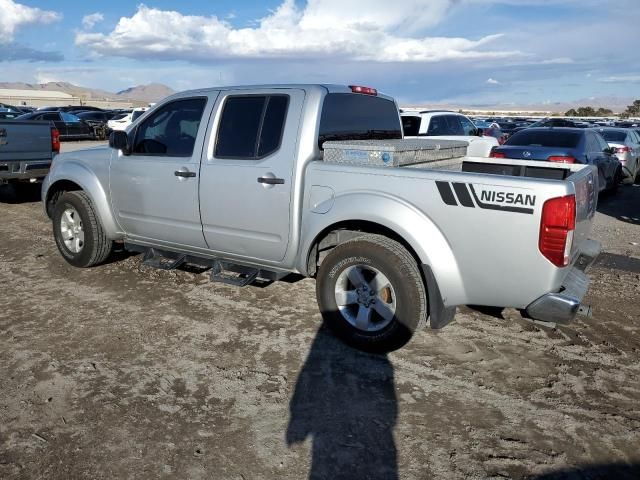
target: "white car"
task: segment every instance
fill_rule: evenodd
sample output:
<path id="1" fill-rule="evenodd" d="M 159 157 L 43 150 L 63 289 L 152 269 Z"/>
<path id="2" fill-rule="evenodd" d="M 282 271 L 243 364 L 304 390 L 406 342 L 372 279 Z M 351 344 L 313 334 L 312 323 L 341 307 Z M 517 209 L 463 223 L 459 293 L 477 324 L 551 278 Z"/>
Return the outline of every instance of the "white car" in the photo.
<path id="1" fill-rule="evenodd" d="M 437 138 L 467 141 L 469 145 L 467 152 L 467 156 L 488 157 L 492 148 L 500 145 L 496 138 L 482 136 L 482 134 L 470 119 L 461 114 L 448 111 L 440 111 L 427 110 L 423 111 L 401 111 L 404 138 Z"/>
<path id="2" fill-rule="evenodd" d="M 108 121 L 107 125 L 110 130 L 119 130 L 123 131 L 127 129 L 129 125 L 149 109 L 146 107 L 141 107 L 139 108 L 134 108 L 130 113 L 117 116 L 112 119 Z"/>

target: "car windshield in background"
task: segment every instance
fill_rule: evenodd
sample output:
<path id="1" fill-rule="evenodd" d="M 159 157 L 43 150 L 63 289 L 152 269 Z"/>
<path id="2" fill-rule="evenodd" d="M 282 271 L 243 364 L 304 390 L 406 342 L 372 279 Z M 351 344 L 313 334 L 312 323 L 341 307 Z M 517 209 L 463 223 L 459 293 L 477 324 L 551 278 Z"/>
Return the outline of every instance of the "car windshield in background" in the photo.
<path id="1" fill-rule="evenodd" d="M 527 130 L 523 130 L 513 135 L 505 144 L 515 146 L 540 146 L 551 147 L 574 148 L 578 145 L 581 135 L 580 133 L 570 131 L 554 130 L 539 130 L 535 131 Z"/>
<path id="2" fill-rule="evenodd" d="M 321 149 L 323 142 L 333 140 L 365 140 L 374 139 L 378 140 L 402 138 L 402 129 L 396 104 L 392 101 L 382 98 L 368 95 L 343 93 L 332 93 L 325 96 L 320 122 L 318 144 Z"/>
<path id="3" fill-rule="evenodd" d="M 405 136 L 418 136 L 419 132 L 420 122 L 421 124 L 421 118 L 417 116 L 401 116 L 403 131 Z"/>
<path id="4" fill-rule="evenodd" d="M 144 113 L 146 112 L 142 111 L 134 111 L 132 114 L 132 122 L 136 120 L 138 118 Z"/>
<path id="5" fill-rule="evenodd" d="M 623 142 L 626 140 L 627 134 L 626 132 L 622 132 L 613 130 L 603 130 L 598 132 L 603 136 L 606 141 L 611 142 Z"/>

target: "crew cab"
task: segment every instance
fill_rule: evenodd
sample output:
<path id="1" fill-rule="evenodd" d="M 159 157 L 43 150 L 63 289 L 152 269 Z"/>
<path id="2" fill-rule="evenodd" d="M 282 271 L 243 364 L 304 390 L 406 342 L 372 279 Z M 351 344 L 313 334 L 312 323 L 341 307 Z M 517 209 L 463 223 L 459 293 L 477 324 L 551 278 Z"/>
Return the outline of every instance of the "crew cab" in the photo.
<path id="1" fill-rule="evenodd" d="M 474 123 L 464 115 L 455 112 L 440 110 L 407 111 L 403 110 L 401 116 L 405 138 L 431 138 L 463 140 L 469 144 L 467 154 L 471 156 L 488 157 L 492 148 L 499 145 L 499 141 L 495 137 L 483 135 L 483 130 L 476 127 Z"/>
<path id="2" fill-rule="evenodd" d="M 514 307 L 541 321 L 567 322 L 575 316 L 589 283 L 584 271 L 599 252 L 599 244 L 588 239 L 597 200 L 597 172 L 591 165 L 559 164 L 465 157 L 447 170 L 415 165 L 411 168 L 367 163 L 363 151 L 344 142 L 371 140 L 380 147 L 405 142 L 395 100 L 368 87 L 325 85 L 271 85 L 211 88 L 180 93 L 167 98 L 142 115 L 126 132 L 112 132 L 109 146 L 66 153 L 58 157 L 43 186 L 43 206 L 52 220 L 54 240 L 64 260 L 77 267 L 91 267 L 108 259 L 114 242 L 123 242 L 126 249 L 143 253 L 144 264 L 169 270 L 185 263 L 211 267 L 211 280 L 242 286 L 257 280 L 275 281 L 291 273 L 316 278 L 317 301 L 326 324 L 350 345 L 369 351 L 387 351 L 401 347 L 423 323 L 439 329 L 453 320 L 457 306 L 467 304 Z M 324 153 L 329 145 L 343 147 L 354 164 L 332 163 Z"/>
<path id="3" fill-rule="evenodd" d="M 10 120 L 0 120 L 0 184 L 11 183 L 18 187 L 26 183 L 34 183 L 41 182 L 48 173 L 51 163 L 60 150 L 59 131 L 48 122 L 41 122 Z"/>

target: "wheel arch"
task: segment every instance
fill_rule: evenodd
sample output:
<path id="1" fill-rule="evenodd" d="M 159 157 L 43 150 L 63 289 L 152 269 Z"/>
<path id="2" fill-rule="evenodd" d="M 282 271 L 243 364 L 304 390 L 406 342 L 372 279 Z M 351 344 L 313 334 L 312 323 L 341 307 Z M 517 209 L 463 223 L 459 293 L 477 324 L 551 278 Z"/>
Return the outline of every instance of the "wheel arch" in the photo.
<path id="1" fill-rule="evenodd" d="M 322 214 L 307 212 L 303 221 L 303 231 L 298 269 L 305 275 L 314 276 L 322 254 L 344 241 L 362 233 L 381 234 L 399 242 L 408 250 L 422 268 L 425 277 L 431 277 L 431 282 L 437 282 L 445 306 L 464 304 L 465 293 L 461 274 L 453 251 L 444 235 L 431 219 L 415 207 L 399 199 L 382 195 L 378 193 L 358 193 L 335 198 L 329 212 Z M 425 278 L 428 284 L 430 278 Z M 362 205 L 368 206 L 363 210 Z"/>
<path id="2" fill-rule="evenodd" d="M 50 218 L 55 202 L 65 191 L 83 191 L 89 198 L 103 227 L 106 234 L 110 239 L 115 240 L 122 238 L 122 233 L 113 215 L 106 191 L 97 176 L 80 163 L 68 162 L 57 166 L 47 178 L 43 187 L 42 195 L 45 212 Z"/>

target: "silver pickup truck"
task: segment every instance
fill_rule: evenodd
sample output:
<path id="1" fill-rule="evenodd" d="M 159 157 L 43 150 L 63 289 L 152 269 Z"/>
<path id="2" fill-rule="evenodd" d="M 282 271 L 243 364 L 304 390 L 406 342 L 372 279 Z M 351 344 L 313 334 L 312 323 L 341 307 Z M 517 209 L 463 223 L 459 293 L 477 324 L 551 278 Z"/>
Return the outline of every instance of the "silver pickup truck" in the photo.
<path id="1" fill-rule="evenodd" d="M 60 150 L 59 131 L 49 122 L 41 122 L 6 120 L 0 120 L 0 184 L 7 183 L 13 183 L 20 185 L 26 182 L 33 183 L 41 181 L 48 173 L 52 160 Z"/>
<path id="2" fill-rule="evenodd" d="M 597 177 L 592 166 L 464 157 L 446 169 L 331 163 L 322 156 L 327 141 L 401 139 L 401 124 L 396 102 L 370 88 L 327 85 L 281 85 L 216 88 L 185 92 L 171 96 L 140 117 L 126 132 L 113 132 L 108 146 L 64 154 L 58 157 L 43 186 L 43 206 L 52 220 L 55 240 L 64 259 L 76 267 L 91 267 L 108 258 L 114 241 L 123 243 L 128 250 L 144 253 L 144 263 L 166 270 L 187 263 L 211 267 L 211 279 L 242 286 L 259 279 L 276 281 L 291 272 L 316 278 L 318 304 L 326 323 L 347 343 L 368 351 L 386 351 L 402 347 L 422 323 L 438 329 L 451 321 L 459 304 L 515 307 L 536 320 L 566 323 L 575 316 L 589 283 L 584 271 L 599 253 L 599 243 L 587 239 L 597 203 Z"/>

